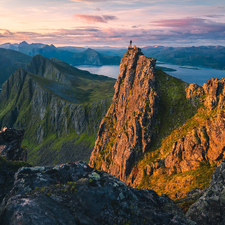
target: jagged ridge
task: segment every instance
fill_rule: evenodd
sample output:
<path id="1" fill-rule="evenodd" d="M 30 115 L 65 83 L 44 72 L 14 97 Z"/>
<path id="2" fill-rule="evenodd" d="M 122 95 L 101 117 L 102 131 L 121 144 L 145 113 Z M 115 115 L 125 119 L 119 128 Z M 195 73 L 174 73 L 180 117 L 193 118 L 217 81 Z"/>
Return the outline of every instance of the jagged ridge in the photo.
<path id="1" fill-rule="evenodd" d="M 80 157 L 87 161 L 94 144 L 95 137 L 100 121 L 110 104 L 110 100 L 103 100 L 112 97 L 112 88 L 114 84 L 114 79 L 108 78 L 103 76 L 93 75 L 88 72 L 84 72 L 58 60 L 49 60 L 39 55 L 32 58 L 31 64 L 26 67 L 26 70 L 22 69 L 17 70 L 4 84 L 0 96 L 0 105 L 2 110 L 0 112 L 0 127 L 4 126 L 22 128 L 26 130 L 25 138 L 22 144 L 28 146 L 28 162 L 36 164 L 51 164 L 65 161 L 76 160 Z M 102 89 L 108 90 L 103 94 Z M 68 142 L 63 144 L 63 139 Z M 98 98 L 98 102 L 94 101 Z"/>

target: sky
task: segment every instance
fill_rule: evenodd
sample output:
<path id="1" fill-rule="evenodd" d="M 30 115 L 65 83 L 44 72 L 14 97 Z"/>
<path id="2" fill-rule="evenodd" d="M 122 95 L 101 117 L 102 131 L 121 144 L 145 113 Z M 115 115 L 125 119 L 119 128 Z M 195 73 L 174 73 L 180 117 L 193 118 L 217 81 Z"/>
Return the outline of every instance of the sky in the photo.
<path id="1" fill-rule="evenodd" d="M 7 42 L 14 43 L 19 43 L 25 40 L 29 43 L 36 43 L 53 44 L 56 46 L 95 46 L 128 47 L 130 39 L 139 47 L 159 45 L 170 46 L 190 46 L 213 45 L 221 45 L 225 46 L 225 0 L 175 0 L 171 1 L 161 0 L 0 0 L 0 45 Z"/>

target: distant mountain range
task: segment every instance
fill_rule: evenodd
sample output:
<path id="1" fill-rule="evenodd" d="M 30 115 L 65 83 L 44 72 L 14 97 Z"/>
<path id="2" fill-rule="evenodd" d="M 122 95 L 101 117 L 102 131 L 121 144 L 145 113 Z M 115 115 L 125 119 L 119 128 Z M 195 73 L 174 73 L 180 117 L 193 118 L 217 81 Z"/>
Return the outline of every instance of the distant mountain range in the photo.
<path id="1" fill-rule="evenodd" d="M 119 65 L 121 59 L 128 49 L 124 48 L 121 49 L 109 47 L 98 47 L 94 49 L 88 48 L 70 46 L 60 47 L 56 47 L 53 45 L 48 45 L 40 43 L 35 43 L 29 44 L 24 41 L 22 43 L 16 44 L 7 43 L 0 45 L 0 48 L 15 50 L 31 56 L 39 54 L 50 59 L 53 57 L 66 62 L 72 65 L 99 65 L 97 66 L 106 65 Z M 143 53 L 147 56 L 155 58 L 159 61 L 183 66 L 185 65 L 192 66 L 207 67 L 221 70 L 225 70 L 225 47 L 221 46 L 211 46 L 189 47 L 176 47 L 154 46 L 147 46 L 142 48 Z"/>
<path id="2" fill-rule="evenodd" d="M 147 46 L 142 48 L 143 53 L 147 56 L 155 58 L 159 61 L 177 65 L 182 65 L 182 66 L 186 65 L 191 66 L 205 67 L 222 70 L 225 70 L 225 47 L 221 46 L 211 46 L 189 47 L 176 47 L 154 46 Z M 104 55 L 117 56 L 121 57 L 126 53 L 127 49 L 100 48 L 96 50 L 100 53 Z"/>
<path id="3" fill-rule="evenodd" d="M 120 59 L 122 59 L 118 56 L 109 56 L 101 54 L 94 50 L 89 48 L 87 49 L 79 47 L 69 47 L 71 46 L 64 47 L 60 47 L 58 48 L 53 45 L 47 45 L 40 43 L 36 43 L 28 44 L 28 43 L 24 41 L 19 44 L 15 44 L 7 43 L 0 45 L 0 48 L 2 48 L 14 50 L 21 52 L 30 56 L 34 56 L 38 54 L 40 54 L 45 57 L 49 58 L 49 59 L 53 57 L 68 63 L 74 66 L 75 65 L 99 65 L 97 66 L 106 65 L 119 65 L 120 63 Z"/>
<path id="4" fill-rule="evenodd" d="M 224 70 L 225 70 L 225 47 L 221 46 L 211 46 L 189 47 L 182 47 L 176 48 L 172 47 L 156 46 L 158 47 L 151 46 L 146 47 L 142 48 L 144 54 L 151 57 L 157 58 L 157 60 L 173 64 L 180 65 L 187 65 L 192 66 L 207 67 L 215 69 Z"/>

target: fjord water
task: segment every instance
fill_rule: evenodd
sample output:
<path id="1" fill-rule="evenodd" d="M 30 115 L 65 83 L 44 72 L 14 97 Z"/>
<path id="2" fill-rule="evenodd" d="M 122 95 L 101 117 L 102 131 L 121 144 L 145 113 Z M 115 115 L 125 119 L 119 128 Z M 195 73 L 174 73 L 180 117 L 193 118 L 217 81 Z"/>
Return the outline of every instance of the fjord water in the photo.
<path id="1" fill-rule="evenodd" d="M 160 62 L 156 65 L 160 66 L 173 69 L 177 71 L 165 71 L 166 73 L 170 75 L 178 78 L 189 83 L 196 83 L 201 86 L 209 79 L 213 78 L 212 77 L 220 79 L 224 77 L 225 77 L 225 71 L 223 70 L 217 70 L 209 68 L 196 67 L 192 67 L 188 66 L 182 69 L 180 65 L 174 65 L 161 62 Z M 89 72 L 94 74 L 103 75 L 117 79 L 119 72 L 119 66 L 115 65 L 109 66 L 111 65 L 103 66 L 92 66 L 83 65 L 79 66 L 75 66 L 79 69 L 84 70 L 90 71 Z"/>
<path id="2" fill-rule="evenodd" d="M 86 70 L 93 74 L 103 75 L 106 76 L 117 79 L 119 74 L 119 65 L 110 65 L 100 66 L 84 65 L 80 65 L 75 67 L 82 70 Z"/>

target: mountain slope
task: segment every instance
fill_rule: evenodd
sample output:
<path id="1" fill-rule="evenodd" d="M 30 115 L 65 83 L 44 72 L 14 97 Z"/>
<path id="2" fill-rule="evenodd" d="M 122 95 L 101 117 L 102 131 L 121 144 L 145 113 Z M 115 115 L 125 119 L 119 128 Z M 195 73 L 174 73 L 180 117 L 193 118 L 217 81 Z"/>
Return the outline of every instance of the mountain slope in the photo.
<path id="1" fill-rule="evenodd" d="M 79 53 L 75 54 L 71 59 L 71 64 L 76 65 L 119 65 L 120 61 L 121 58 L 117 56 L 109 56 L 103 55 L 99 53 L 92 49 L 88 48 L 86 51 Z"/>
<path id="2" fill-rule="evenodd" d="M 0 88 L 2 85 L 16 69 L 21 68 L 25 68 L 26 64 L 27 64 L 31 61 L 31 57 L 17 51 L 0 48 Z"/>
<path id="3" fill-rule="evenodd" d="M 160 70 L 154 70 L 155 60 L 144 56 L 139 49 L 128 49 L 128 51 L 121 60 L 120 73 L 115 86 L 115 91 L 112 104 L 109 109 L 100 126 L 96 143 L 90 159 L 90 165 L 111 173 L 134 187 L 145 188 L 151 188 L 155 190 L 160 194 L 166 194 L 174 198 L 184 197 L 186 193 L 194 188 L 206 188 L 209 184 L 210 178 L 217 165 L 225 158 L 224 149 L 225 149 L 224 132 L 225 127 L 224 123 L 225 91 L 225 79 L 215 79 L 209 80 L 202 88 L 195 84 L 190 85 L 180 80 L 170 76 Z"/>
<path id="4" fill-rule="evenodd" d="M 107 100 L 112 96 L 115 80 L 107 77 L 90 74 L 89 72 L 82 71 L 70 66 L 67 64 L 58 60 L 50 60 L 40 55 L 33 57 L 31 63 L 24 69 L 19 69 L 3 84 L 2 91 L 0 95 L 0 127 L 6 126 L 26 129 L 25 138 L 22 144 L 28 146 L 28 162 L 42 165 L 81 159 L 88 160 L 89 156 L 94 144 L 95 137 L 100 121 L 107 109 L 111 100 Z"/>

